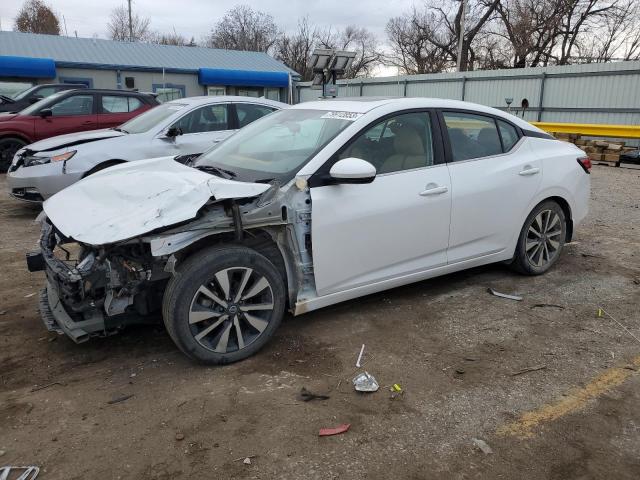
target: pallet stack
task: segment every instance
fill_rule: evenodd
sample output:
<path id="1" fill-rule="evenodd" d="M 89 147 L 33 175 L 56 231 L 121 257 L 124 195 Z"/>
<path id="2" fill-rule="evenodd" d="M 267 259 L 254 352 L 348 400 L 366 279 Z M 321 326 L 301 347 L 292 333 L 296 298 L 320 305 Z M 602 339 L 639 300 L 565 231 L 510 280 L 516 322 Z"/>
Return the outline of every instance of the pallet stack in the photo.
<path id="1" fill-rule="evenodd" d="M 603 165 L 616 166 L 620 166 L 620 155 L 626 152 L 635 150 L 637 148 L 625 146 L 625 142 L 620 141 L 612 142 L 604 140 L 589 140 L 581 138 L 580 134 L 556 133 L 551 133 L 554 137 L 560 140 L 569 142 L 574 144 L 586 152 L 593 163 Z"/>

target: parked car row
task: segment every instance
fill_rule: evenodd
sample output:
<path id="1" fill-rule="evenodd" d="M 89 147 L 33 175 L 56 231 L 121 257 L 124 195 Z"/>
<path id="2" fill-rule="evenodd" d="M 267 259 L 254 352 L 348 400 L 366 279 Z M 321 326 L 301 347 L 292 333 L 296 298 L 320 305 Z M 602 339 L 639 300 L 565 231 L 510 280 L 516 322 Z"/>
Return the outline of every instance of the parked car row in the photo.
<path id="1" fill-rule="evenodd" d="M 288 108 L 248 99 L 182 99 L 159 106 L 114 129 L 54 139 L 18 151 L 9 175 L 13 195 L 25 198 L 28 192 L 47 197 L 66 184 L 65 174 L 75 183 L 45 200 L 40 251 L 27 256 L 30 271 L 46 271 L 46 286 L 39 301 L 46 328 L 65 334 L 77 342 L 115 333 L 128 325 L 161 317 L 172 339 L 185 354 L 201 363 L 224 364 L 251 356 L 272 337 L 287 310 L 296 315 L 354 298 L 444 274 L 494 262 L 505 262 L 524 274 L 539 275 L 552 267 L 588 210 L 590 161 L 577 146 L 559 141 L 521 119 L 495 109 L 457 101 L 434 99 L 367 99 L 308 102 Z M 112 160 L 128 162 L 95 172 L 96 167 Z M 175 155 L 203 151 L 208 143 L 210 148 L 196 158 Z M 37 175 L 57 179 L 53 188 Z"/>
<path id="2" fill-rule="evenodd" d="M 157 101 L 153 96 L 136 92 L 112 90 L 76 89 L 57 92 L 35 103 L 16 113 L 0 113 L 0 171 L 6 171 L 18 150 L 37 141 L 64 134 L 114 127 L 157 105 Z"/>
<path id="3" fill-rule="evenodd" d="M 119 163 L 161 156 L 197 156 L 224 139 L 240 128 L 263 116 L 288 106 L 279 102 L 263 99 L 252 99 L 245 97 L 195 97 L 171 101 L 150 109 L 150 104 L 143 103 L 141 94 L 115 94 L 102 91 L 93 93 L 100 103 L 102 113 L 96 114 L 98 126 L 111 128 L 77 128 L 90 120 L 84 115 L 65 117 L 58 126 L 56 120 L 50 121 L 59 129 L 73 128 L 77 133 L 58 136 L 35 142 L 16 151 L 8 173 L 8 183 L 11 195 L 25 201 L 40 202 L 82 178 Z M 87 90 L 73 93 L 60 94 L 63 99 L 72 99 L 77 103 L 79 98 L 87 98 Z M 39 104 L 35 113 L 53 109 L 46 104 Z M 33 118 L 28 109 L 16 117 Z M 57 105 L 61 101 L 59 97 L 50 101 Z M 112 112 L 126 109 L 127 104 L 130 111 L 118 113 Z M 18 120 L 4 122 L 16 125 Z M 132 114 L 137 116 L 125 122 Z"/>

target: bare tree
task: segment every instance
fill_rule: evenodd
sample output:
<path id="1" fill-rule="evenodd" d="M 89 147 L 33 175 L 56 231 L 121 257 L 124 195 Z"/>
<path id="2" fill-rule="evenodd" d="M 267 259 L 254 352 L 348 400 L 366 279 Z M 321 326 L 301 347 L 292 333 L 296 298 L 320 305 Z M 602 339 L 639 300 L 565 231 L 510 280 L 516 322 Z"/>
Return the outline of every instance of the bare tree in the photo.
<path id="1" fill-rule="evenodd" d="M 163 45 L 184 46 L 197 46 L 194 38 L 193 37 L 189 40 L 184 36 L 178 33 L 173 28 L 173 32 L 169 33 L 155 32 L 151 32 L 146 35 L 145 41 L 151 43 Z"/>
<path id="2" fill-rule="evenodd" d="M 109 22 L 107 26 L 109 38 L 120 41 L 145 41 L 149 39 L 150 31 L 150 19 L 147 17 L 142 17 L 137 13 L 133 13 L 131 19 L 131 32 L 129 26 L 129 16 L 127 8 L 122 5 L 115 8 L 111 11 Z"/>
<path id="3" fill-rule="evenodd" d="M 551 57 L 551 51 L 562 28 L 562 20 L 567 4 L 567 0 L 502 0 L 497 8 L 500 17 L 502 29 L 499 35 L 503 35 L 510 43 L 513 59 L 511 63 L 513 67 L 520 68 L 532 66 L 546 65 Z"/>
<path id="4" fill-rule="evenodd" d="M 21 32 L 38 33 L 43 34 L 60 35 L 60 25 L 59 20 L 50 7 L 41 0 L 28 0 L 21 8 L 15 20 L 14 29 Z"/>
<path id="5" fill-rule="evenodd" d="M 318 36 L 316 28 L 309 25 L 308 17 L 304 17 L 298 21 L 297 30 L 291 34 L 282 34 L 276 42 L 274 56 L 285 64 L 290 68 L 300 74 L 303 80 L 310 80 L 312 77 L 312 71 L 309 65 L 311 55 L 316 45 Z"/>
<path id="6" fill-rule="evenodd" d="M 412 11 L 391 19 L 387 22 L 386 31 L 391 52 L 385 58 L 386 62 L 399 68 L 402 74 L 421 74 L 442 72 L 451 66 L 451 60 L 442 48 L 428 40 L 436 35 L 434 31 L 437 27 L 434 12 L 420 11 L 414 7 Z"/>
<path id="7" fill-rule="evenodd" d="M 381 62 L 383 55 L 378 40 L 371 32 L 364 28 L 351 25 L 340 31 L 332 32 L 330 28 L 318 34 L 318 47 L 350 51 L 355 51 L 356 55 L 350 67 L 344 75 L 345 78 L 353 78 L 370 75 L 373 71 Z"/>
<path id="8" fill-rule="evenodd" d="M 255 11 L 247 5 L 241 5 L 233 8 L 226 13 L 222 20 L 215 25 L 206 41 L 207 47 L 235 50 L 270 52 L 273 48 L 278 38 L 278 28 L 275 23 L 272 16 L 260 11 Z"/>

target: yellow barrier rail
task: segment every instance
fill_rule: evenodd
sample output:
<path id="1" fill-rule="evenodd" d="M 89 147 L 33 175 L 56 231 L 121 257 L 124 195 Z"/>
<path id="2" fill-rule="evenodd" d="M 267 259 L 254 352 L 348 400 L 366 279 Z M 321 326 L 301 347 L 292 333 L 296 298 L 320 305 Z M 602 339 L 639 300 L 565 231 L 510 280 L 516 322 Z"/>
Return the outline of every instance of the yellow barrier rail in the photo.
<path id="1" fill-rule="evenodd" d="M 541 122 L 531 122 L 532 124 L 545 131 L 551 133 L 570 133 L 596 137 L 629 138 L 640 138 L 640 126 L 630 125 L 585 124 L 565 123 Z"/>

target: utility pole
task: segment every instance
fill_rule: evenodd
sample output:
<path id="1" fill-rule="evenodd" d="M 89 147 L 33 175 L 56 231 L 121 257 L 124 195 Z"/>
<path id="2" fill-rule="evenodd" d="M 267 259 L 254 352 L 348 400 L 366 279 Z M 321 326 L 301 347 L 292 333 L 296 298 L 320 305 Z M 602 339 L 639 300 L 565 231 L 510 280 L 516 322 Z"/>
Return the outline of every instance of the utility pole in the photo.
<path id="1" fill-rule="evenodd" d="M 128 9 L 129 29 L 129 41 L 133 43 L 133 34 L 132 13 L 132 0 L 128 0 Z"/>
<path id="2" fill-rule="evenodd" d="M 460 21 L 460 28 L 458 41 L 457 60 L 457 71 L 460 72 L 462 63 L 462 54 L 464 38 L 465 25 L 465 21 L 467 10 L 467 6 L 468 0 L 462 0 L 462 13 Z"/>

